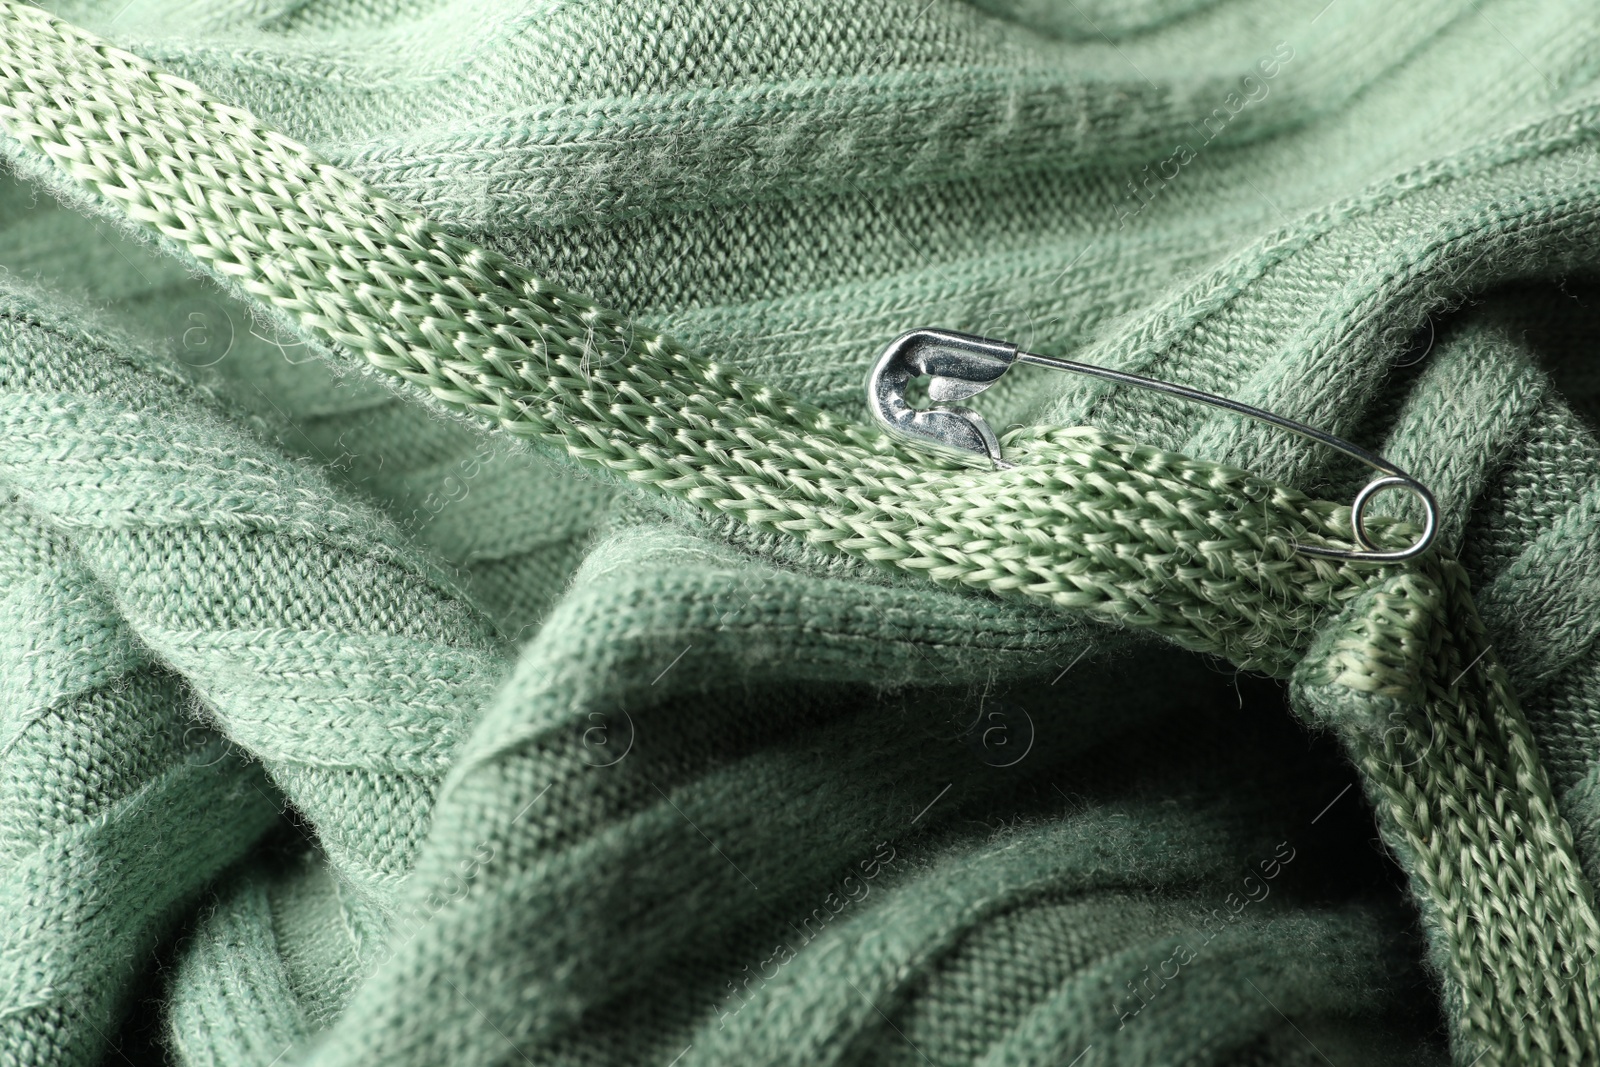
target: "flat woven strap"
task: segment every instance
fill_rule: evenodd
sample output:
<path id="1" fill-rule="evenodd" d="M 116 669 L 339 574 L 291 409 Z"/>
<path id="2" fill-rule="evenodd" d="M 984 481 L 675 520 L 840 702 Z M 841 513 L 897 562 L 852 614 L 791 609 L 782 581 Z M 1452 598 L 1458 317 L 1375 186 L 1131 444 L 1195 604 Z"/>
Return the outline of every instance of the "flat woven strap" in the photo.
<path id="1" fill-rule="evenodd" d="M 1324 630 L 1293 676 L 1298 703 L 1339 728 L 1377 810 L 1384 839 L 1396 851 L 1411 878 L 1430 940 L 1432 961 L 1445 979 L 1445 1004 L 1458 1064 L 1571 1064 L 1600 1062 L 1600 937 L 1591 888 L 1578 863 L 1569 827 L 1557 810 L 1533 737 L 1475 609 L 1464 570 L 1453 561 L 1432 561 L 1379 582 Z"/>
<path id="2" fill-rule="evenodd" d="M 1403 568 L 1341 565 L 1296 553 L 1294 543 L 1349 544 L 1349 510 L 1235 469 L 1145 447 L 1082 428 L 1021 431 L 1007 439 L 1015 469 L 983 472 L 907 451 L 875 430 L 836 418 L 685 351 L 398 206 L 238 109 L 33 7 L 0 0 L 0 122 L 10 154 L 43 173 L 41 163 L 91 207 L 159 235 L 326 346 L 423 390 L 439 406 L 705 509 L 875 563 L 998 594 L 1093 611 L 1280 677 L 1290 676 L 1333 714 L 1360 761 L 1390 842 L 1408 863 L 1447 989 L 1458 1056 L 1484 1064 L 1595 1057 L 1594 962 L 1600 926 L 1524 720 L 1486 644 L 1459 565 L 1437 558 Z M 1333 617 L 1335 638 L 1307 660 L 1312 635 Z"/>

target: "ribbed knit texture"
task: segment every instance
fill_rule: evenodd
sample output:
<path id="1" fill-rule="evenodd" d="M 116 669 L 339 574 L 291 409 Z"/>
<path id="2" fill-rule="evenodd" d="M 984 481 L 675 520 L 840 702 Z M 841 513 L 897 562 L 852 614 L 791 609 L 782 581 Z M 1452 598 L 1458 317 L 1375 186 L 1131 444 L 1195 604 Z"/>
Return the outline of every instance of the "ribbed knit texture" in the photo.
<path id="1" fill-rule="evenodd" d="M 1600 1053 L 1593 877 L 1600 871 L 1600 659 L 1592 345 L 1600 204 L 1600 18 L 1555 2 L 1381 4 L 898 2 L 854 8 L 800 1 L 779 5 L 63 5 L 60 15 L 0 5 L 0 142 L 18 172 L 0 195 L 0 491 L 0 730 L 0 1057 L 31 1065 L 149 1057 L 184 1063 L 964 1063 L 1592 1062 Z M 980 399 L 1018 467 L 979 471 L 885 439 L 861 418 L 864 367 L 891 336 L 920 324 L 963 329 L 1227 393 L 1373 446 L 1429 484 L 1445 512 L 1440 550 L 1411 566 L 1339 566 L 1296 553 L 1296 542 L 1347 543 L 1356 470 L 1267 428 L 1158 398 L 1021 367 Z M 1385 496 L 1374 526 L 1403 544 L 1411 516 Z"/>

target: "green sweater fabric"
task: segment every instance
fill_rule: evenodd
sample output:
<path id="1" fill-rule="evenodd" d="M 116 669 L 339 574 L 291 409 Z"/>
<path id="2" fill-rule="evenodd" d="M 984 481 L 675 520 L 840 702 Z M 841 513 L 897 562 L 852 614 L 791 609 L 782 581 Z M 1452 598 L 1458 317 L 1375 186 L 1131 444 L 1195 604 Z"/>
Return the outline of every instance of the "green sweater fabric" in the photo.
<path id="1" fill-rule="evenodd" d="M 0 1065 L 962 1065 L 1567 1064 L 1600 1062 L 1600 365 L 1600 9 L 1571 0 L 902 0 L 579 4 L 568 0 L 72 0 L 0 8 L 0 669 Z M 1350 546 L 1352 497 L 1370 474 L 1282 431 L 1150 393 L 1023 366 L 976 399 L 1016 466 L 996 471 L 886 437 L 867 417 L 863 378 L 890 339 L 924 325 L 960 330 L 1224 394 L 1353 440 L 1415 474 L 1439 500 L 1440 537 L 1419 560 L 1379 565 L 1308 556 L 1298 545 Z M 1421 512 L 1389 492 L 1369 526 L 1387 548 L 1412 542 Z"/>

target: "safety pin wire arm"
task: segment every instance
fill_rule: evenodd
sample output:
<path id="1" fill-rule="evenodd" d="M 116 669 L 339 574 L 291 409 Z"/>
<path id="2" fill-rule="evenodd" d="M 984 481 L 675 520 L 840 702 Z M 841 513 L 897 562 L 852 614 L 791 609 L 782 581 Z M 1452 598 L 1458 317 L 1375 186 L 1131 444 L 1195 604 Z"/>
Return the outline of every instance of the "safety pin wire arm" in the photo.
<path id="1" fill-rule="evenodd" d="M 1436 500 L 1425 486 L 1390 462 L 1354 444 L 1307 425 L 1240 402 L 1189 387 L 1103 367 L 1017 351 L 1015 361 L 1093 377 L 1166 394 L 1225 410 L 1264 424 L 1275 426 L 1343 453 L 1380 473 L 1357 493 L 1352 505 L 1351 523 L 1355 541 L 1363 548 L 1359 551 L 1295 543 L 1296 550 L 1306 555 L 1362 563 L 1396 563 L 1416 558 L 1430 548 L 1438 532 L 1439 516 Z M 1421 504 L 1424 514 L 1424 529 L 1416 541 L 1406 549 L 1382 550 L 1369 538 L 1365 525 L 1367 507 L 1379 491 L 1397 487 L 1409 491 Z"/>

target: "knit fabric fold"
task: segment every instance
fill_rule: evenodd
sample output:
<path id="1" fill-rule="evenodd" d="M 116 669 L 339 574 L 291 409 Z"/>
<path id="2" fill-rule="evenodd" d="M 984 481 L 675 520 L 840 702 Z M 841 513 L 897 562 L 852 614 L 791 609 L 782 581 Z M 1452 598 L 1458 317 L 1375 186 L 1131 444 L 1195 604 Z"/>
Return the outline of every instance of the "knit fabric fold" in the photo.
<path id="1" fill-rule="evenodd" d="M 1012 3 L 693 7 L 322 8 L 130 14 L 89 5 L 65 13 L 133 49 L 8 0 L 0 3 L 0 143 L 19 176 L 59 196 L 55 209 L 8 182 L 0 222 L 17 255 L 0 322 L 0 614 L 0 819 L 0 1047 L 17 1063 L 86 1063 L 141 1051 L 187 1063 L 922 1063 L 1591 1062 L 1600 1057 L 1594 700 L 1592 372 L 1580 362 L 1592 325 L 1551 280 L 1595 298 L 1597 22 L 1549 2 L 1417 4 L 1380 29 L 1361 0 L 1304 13 L 1248 2 L 1105 9 Z M 888 336 L 924 323 L 974 330 L 1231 395 L 1377 447 L 1434 489 L 1444 515 L 1439 548 L 1419 562 L 1372 567 L 1305 556 L 1297 545 L 1348 545 L 1356 472 L 1271 428 L 1025 367 L 985 397 L 1015 468 L 987 471 L 889 439 L 859 418 L 862 366 Z M 1499 94 L 1465 102 L 1438 70 L 1491 74 Z M 1384 496 L 1377 537 L 1407 544 L 1416 517 Z"/>

